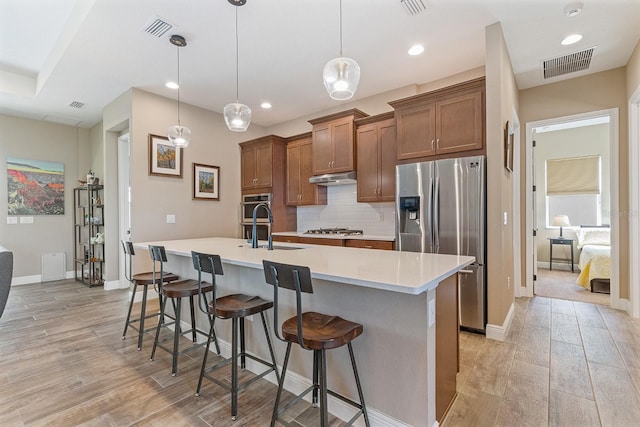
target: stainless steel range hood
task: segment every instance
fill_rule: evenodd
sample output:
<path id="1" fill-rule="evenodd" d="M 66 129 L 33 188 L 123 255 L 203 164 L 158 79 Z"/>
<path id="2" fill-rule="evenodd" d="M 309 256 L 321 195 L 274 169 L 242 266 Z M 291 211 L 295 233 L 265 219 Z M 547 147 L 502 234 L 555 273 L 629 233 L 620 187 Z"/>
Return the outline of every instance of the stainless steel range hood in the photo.
<path id="1" fill-rule="evenodd" d="M 340 173 L 326 174 L 317 176 L 313 176 L 309 178 L 309 182 L 313 184 L 329 186 L 330 185 L 337 185 L 356 184 L 356 172 L 354 171 Z"/>

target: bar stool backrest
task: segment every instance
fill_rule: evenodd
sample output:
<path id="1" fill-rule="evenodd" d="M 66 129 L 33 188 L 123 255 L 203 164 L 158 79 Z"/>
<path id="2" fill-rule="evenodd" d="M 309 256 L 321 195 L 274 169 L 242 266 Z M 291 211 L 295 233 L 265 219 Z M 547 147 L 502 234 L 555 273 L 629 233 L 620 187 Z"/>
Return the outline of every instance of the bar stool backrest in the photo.
<path id="1" fill-rule="evenodd" d="M 130 283 L 132 280 L 132 257 L 135 253 L 133 245 L 131 241 L 125 241 L 127 242 L 121 240 L 122 245 L 125 256 L 125 277 Z M 127 272 L 127 263 L 128 265 L 128 275 Z"/>
<path id="2" fill-rule="evenodd" d="M 208 314 L 207 308 L 202 306 L 202 301 L 206 302 L 206 298 L 203 294 L 202 289 L 202 272 L 211 274 L 212 286 L 213 287 L 212 294 L 212 305 L 213 313 L 216 313 L 216 275 L 224 275 L 220 256 L 192 251 L 192 259 L 194 267 L 198 273 L 199 309 L 206 314 Z"/>
<path id="3" fill-rule="evenodd" d="M 296 291 L 296 308 L 298 337 L 299 343 L 303 348 L 309 350 L 304 344 L 302 322 L 302 293 L 313 293 L 313 291 L 310 268 L 304 266 L 290 265 L 263 260 L 264 273 L 266 282 L 274 287 L 274 327 L 275 335 L 282 341 L 287 341 L 281 337 L 279 332 L 280 328 L 278 324 L 278 296 L 280 288 Z"/>
<path id="4" fill-rule="evenodd" d="M 167 262 L 166 252 L 164 246 L 149 245 L 149 251 L 151 258 L 153 261 L 152 277 L 154 288 L 159 295 L 162 289 L 162 280 L 156 280 L 157 277 L 161 278 L 164 277 L 164 273 L 163 266 L 164 262 Z M 158 262 L 160 266 L 160 270 L 161 271 L 157 272 L 156 267 Z"/>

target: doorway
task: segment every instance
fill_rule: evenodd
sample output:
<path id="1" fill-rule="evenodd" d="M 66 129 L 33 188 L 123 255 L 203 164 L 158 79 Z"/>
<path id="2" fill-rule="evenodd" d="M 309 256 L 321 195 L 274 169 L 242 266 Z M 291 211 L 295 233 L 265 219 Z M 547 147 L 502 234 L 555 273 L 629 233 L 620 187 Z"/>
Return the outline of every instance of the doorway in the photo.
<path id="1" fill-rule="evenodd" d="M 574 284 L 578 277 L 578 268 L 572 275 L 571 266 L 578 266 L 580 250 L 577 236 L 584 236 L 580 227 L 610 225 L 611 245 L 611 260 L 617 260 L 619 251 L 618 217 L 611 212 L 619 212 L 617 163 L 618 159 L 618 109 L 611 109 L 527 123 L 526 128 L 526 226 L 527 234 L 525 250 L 526 261 L 526 296 L 534 296 L 536 284 L 540 285 L 538 290 L 544 294 L 550 289 L 558 292 L 559 286 L 545 289 L 542 285 L 553 286 L 564 282 L 569 290 L 577 291 L 586 297 L 586 302 L 605 301 L 609 300 L 614 308 L 619 301 L 619 264 L 611 262 L 610 295 L 593 295 L 588 288 L 584 290 Z M 560 192 L 547 194 L 547 173 L 561 165 L 568 167 L 579 164 L 577 160 L 597 156 L 598 172 L 600 177 L 598 194 L 591 193 L 579 196 L 568 196 Z M 608 139 L 608 147 L 600 148 L 600 152 L 585 141 L 593 134 L 601 136 L 590 139 L 597 140 Z M 553 137 L 566 137 L 572 134 L 579 140 L 573 144 L 558 144 Z M 570 291 L 563 297 L 557 292 L 546 296 L 576 300 Z M 560 169 L 560 175 L 565 178 L 571 169 Z M 559 227 L 564 223 L 564 237 L 559 235 Z M 546 280 L 537 284 L 533 278 Z M 546 147 L 541 146 L 543 141 L 550 145 Z M 586 174 L 578 173 L 580 179 Z M 537 142 L 534 149 L 534 136 Z M 560 265 L 563 259 L 566 265 Z"/>
<path id="2" fill-rule="evenodd" d="M 118 196 L 119 210 L 118 214 L 119 220 L 119 237 L 121 241 L 129 241 L 131 232 L 130 228 L 131 220 L 131 202 L 130 179 L 130 138 L 128 132 L 118 137 Z M 127 283 L 128 281 L 125 275 L 125 255 L 121 249 L 119 257 L 119 275 L 120 283 Z"/>

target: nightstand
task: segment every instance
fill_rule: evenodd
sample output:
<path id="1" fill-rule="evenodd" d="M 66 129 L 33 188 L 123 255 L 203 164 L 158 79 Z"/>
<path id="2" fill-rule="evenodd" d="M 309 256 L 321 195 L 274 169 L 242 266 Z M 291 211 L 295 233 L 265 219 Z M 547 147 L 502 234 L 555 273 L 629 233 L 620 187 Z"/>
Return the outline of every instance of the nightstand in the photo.
<path id="1" fill-rule="evenodd" d="M 566 245 L 570 246 L 571 250 L 571 256 L 570 260 L 571 270 L 572 274 L 574 271 L 574 258 L 573 243 L 575 239 L 560 237 L 554 238 L 548 238 L 550 246 L 550 272 L 552 269 L 552 263 L 554 259 L 553 256 L 553 245 Z M 557 258 L 554 260 L 559 260 L 570 261 L 565 258 Z"/>

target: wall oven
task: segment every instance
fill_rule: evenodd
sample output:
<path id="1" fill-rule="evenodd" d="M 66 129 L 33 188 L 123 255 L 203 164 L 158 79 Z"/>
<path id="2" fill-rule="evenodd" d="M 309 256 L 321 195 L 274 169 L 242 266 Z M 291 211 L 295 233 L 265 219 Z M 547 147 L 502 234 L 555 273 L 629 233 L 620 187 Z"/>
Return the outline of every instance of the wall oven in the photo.
<path id="1" fill-rule="evenodd" d="M 263 193 L 261 194 L 250 194 L 242 196 L 241 211 L 242 213 L 241 224 L 253 224 L 253 211 L 256 206 L 261 203 L 271 203 L 271 193 Z M 266 209 L 259 209 L 257 212 L 257 223 L 268 223 L 268 215 Z"/>
<path id="2" fill-rule="evenodd" d="M 257 232 L 257 236 L 258 240 L 268 240 L 269 230 L 269 224 L 257 224 L 256 226 Z M 242 224 L 242 232 L 243 238 L 249 241 L 252 239 L 252 224 Z"/>

